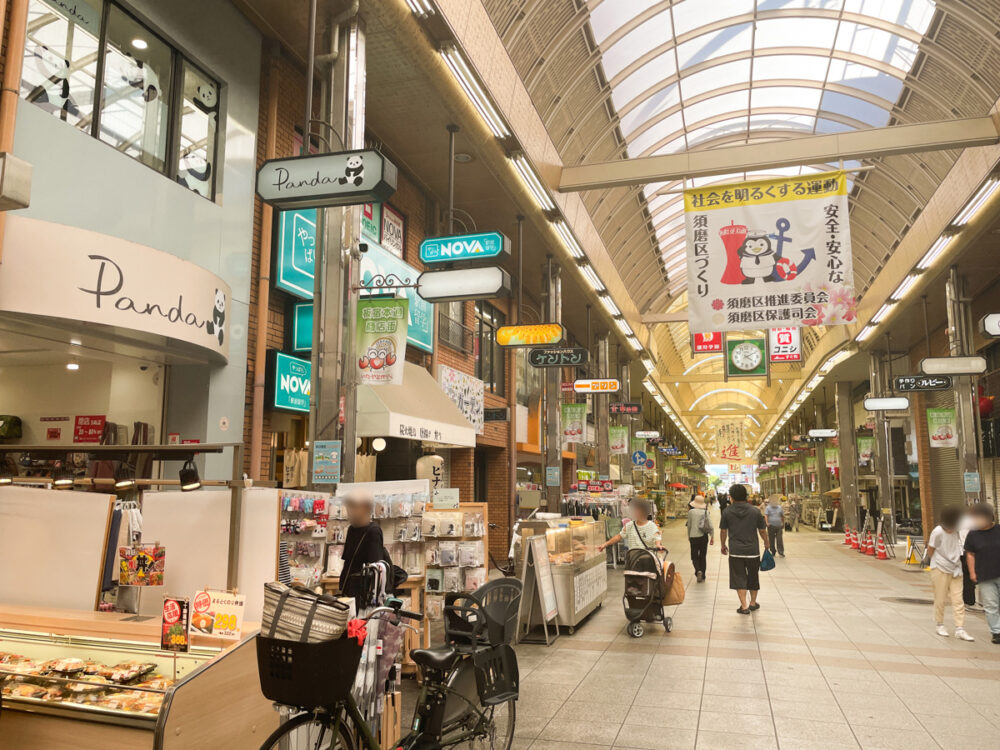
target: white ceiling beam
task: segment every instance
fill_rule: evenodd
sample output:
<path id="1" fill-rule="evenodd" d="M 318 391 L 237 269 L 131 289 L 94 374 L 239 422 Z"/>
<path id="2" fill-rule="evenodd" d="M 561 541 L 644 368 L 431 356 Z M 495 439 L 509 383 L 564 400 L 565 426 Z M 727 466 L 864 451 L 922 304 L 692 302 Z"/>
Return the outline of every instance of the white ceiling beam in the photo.
<path id="1" fill-rule="evenodd" d="M 769 169 L 912 153 L 1000 144 L 1000 121 L 989 116 L 935 122 L 893 126 L 712 149 L 700 150 L 608 162 L 562 167 L 558 188 L 559 192 L 573 192 Z"/>
<path id="2" fill-rule="evenodd" d="M 689 317 L 687 310 L 679 312 L 651 314 L 645 314 L 641 316 L 642 322 L 646 325 L 681 322 L 687 322 Z"/>

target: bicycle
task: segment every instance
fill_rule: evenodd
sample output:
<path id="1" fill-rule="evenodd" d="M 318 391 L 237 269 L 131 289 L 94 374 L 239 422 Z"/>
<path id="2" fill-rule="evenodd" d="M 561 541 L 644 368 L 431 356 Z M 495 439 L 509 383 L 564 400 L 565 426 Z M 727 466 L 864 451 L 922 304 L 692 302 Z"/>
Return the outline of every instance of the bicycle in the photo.
<path id="1" fill-rule="evenodd" d="M 518 694 L 517 658 L 510 643 L 514 634 L 521 593 L 521 581 L 500 578 L 485 585 L 473 594 L 447 594 L 444 609 L 446 641 L 442 646 L 410 651 L 410 656 L 422 669 L 423 683 L 409 734 L 396 743 L 395 750 L 436 750 L 464 743 L 483 750 L 509 750 L 512 743 L 516 718 L 515 704 Z M 262 692 L 280 708 L 296 712 L 265 740 L 260 750 L 380 750 L 373 731 L 362 715 L 351 693 L 363 650 L 355 637 L 313 644 L 257 636 L 258 660 Z M 401 610 L 402 601 L 390 598 L 387 604 L 370 612 L 363 622 L 384 616 L 395 626 L 403 619 L 422 620 L 421 614 Z"/>

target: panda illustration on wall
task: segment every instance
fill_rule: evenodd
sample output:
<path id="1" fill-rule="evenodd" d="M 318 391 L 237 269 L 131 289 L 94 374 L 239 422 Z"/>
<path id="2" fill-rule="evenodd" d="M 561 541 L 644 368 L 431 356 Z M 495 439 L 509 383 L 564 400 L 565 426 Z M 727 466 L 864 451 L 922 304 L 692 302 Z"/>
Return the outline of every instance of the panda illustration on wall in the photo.
<path id="1" fill-rule="evenodd" d="M 759 230 L 754 230 L 748 232 L 743 242 L 736 252 L 740 260 L 740 270 L 745 277 L 741 284 L 753 284 L 758 278 L 766 282 L 776 280 L 774 274 L 777 258 L 768 234 Z"/>
<path id="2" fill-rule="evenodd" d="M 206 321 L 206 330 L 211 336 L 217 334 L 219 345 L 222 346 L 224 339 L 224 325 L 226 309 L 226 297 L 225 293 L 216 288 L 211 320 Z"/>
<path id="3" fill-rule="evenodd" d="M 211 182 L 213 166 L 210 160 L 211 155 L 206 153 L 204 144 L 200 143 L 181 153 L 179 158 L 177 182 L 207 198 L 211 198 Z M 207 133 L 214 135 L 217 126 L 218 94 L 217 86 L 212 83 L 201 81 L 192 88 L 185 86 L 185 100 L 193 105 L 196 109 L 208 117 Z"/>
<path id="4" fill-rule="evenodd" d="M 122 82 L 139 91 L 142 99 L 146 104 L 155 100 L 160 96 L 160 87 L 157 73 L 148 64 L 125 53 L 120 76 Z"/>
<path id="5" fill-rule="evenodd" d="M 70 93 L 70 62 L 44 45 L 35 44 L 30 52 L 30 58 L 26 63 L 37 70 L 39 83 L 26 95 L 26 99 L 48 111 L 68 114 L 78 118 L 81 114 Z M 36 78 L 25 71 L 24 78 L 26 82 Z"/>
<path id="6" fill-rule="evenodd" d="M 363 157 L 359 154 L 353 154 L 347 157 L 345 168 L 345 174 L 339 178 L 339 184 L 345 185 L 352 181 L 355 186 L 360 186 L 364 179 L 364 172 Z"/>

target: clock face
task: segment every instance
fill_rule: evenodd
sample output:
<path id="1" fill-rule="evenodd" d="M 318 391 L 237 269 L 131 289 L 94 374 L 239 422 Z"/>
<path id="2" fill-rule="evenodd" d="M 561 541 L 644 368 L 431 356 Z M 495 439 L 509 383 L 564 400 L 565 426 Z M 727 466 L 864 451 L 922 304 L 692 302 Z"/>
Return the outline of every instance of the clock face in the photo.
<path id="1" fill-rule="evenodd" d="M 755 345 L 751 343 L 741 343 L 734 347 L 731 354 L 731 360 L 733 365 L 740 370 L 747 372 L 754 370 L 761 364 L 762 358 L 761 350 Z"/>

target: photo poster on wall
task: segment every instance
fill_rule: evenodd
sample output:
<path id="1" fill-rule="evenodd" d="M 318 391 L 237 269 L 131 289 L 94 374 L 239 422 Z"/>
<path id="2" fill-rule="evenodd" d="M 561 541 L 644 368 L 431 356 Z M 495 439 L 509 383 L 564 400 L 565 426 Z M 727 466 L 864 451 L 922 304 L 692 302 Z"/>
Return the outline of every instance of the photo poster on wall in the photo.
<path id="1" fill-rule="evenodd" d="M 480 435 L 484 433 L 484 426 L 485 390 L 483 381 L 468 374 L 444 365 L 439 365 L 438 381 L 441 388 L 455 404 L 468 421 L 474 426 L 476 433 Z"/>

